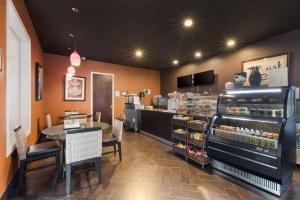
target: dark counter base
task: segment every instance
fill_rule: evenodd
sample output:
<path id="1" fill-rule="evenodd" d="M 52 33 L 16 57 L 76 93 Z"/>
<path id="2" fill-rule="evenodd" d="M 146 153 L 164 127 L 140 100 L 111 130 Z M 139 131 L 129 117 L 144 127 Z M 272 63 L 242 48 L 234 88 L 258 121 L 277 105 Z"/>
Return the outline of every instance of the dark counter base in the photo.
<path id="1" fill-rule="evenodd" d="M 164 112 L 158 111 L 144 110 L 140 110 L 140 131 L 145 133 L 150 134 L 158 138 L 162 138 L 163 140 L 171 142 L 168 144 L 171 144 L 172 138 L 172 120 L 173 116 L 175 113 Z"/>

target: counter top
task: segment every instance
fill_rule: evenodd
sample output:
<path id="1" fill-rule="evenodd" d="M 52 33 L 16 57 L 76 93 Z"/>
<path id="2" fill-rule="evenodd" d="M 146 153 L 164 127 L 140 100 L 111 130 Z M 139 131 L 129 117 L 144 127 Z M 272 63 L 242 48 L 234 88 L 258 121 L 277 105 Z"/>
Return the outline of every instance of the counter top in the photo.
<path id="1" fill-rule="evenodd" d="M 148 109 L 141 109 L 144 111 L 149 111 L 158 112 L 167 113 L 176 114 L 176 112 L 172 112 L 166 109 L 150 109 L 152 110 Z"/>

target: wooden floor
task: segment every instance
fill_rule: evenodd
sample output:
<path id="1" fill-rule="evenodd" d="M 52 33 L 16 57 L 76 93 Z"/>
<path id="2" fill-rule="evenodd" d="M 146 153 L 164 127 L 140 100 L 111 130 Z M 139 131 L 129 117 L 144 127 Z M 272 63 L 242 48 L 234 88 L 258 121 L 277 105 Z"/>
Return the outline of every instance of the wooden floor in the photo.
<path id="1" fill-rule="evenodd" d="M 190 164 L 170 152 L 170 147 L 140 134 L 129 132 L 125 132 L 123 140 L 123 161 L 119 163 L 118 156 L 107 155 L 103 158 L 102 173 L 102 184 L 98 185 L 94 169 L 86 170 L 86 167 L 76 170 L 72 176 L 72 193 L 69 197 L 65 195 L 65 180 L 61 179 L 57 184 L 53 184 L 54 171 L 54 167 L 45 168 L 27 173 L 26 178 L 26 188 L 17 190 L 14 195 L 14 199 L 25 199 L 32 200 L 37 199 L 50 200 L 54 199 L 107 200 L 191 200 L 198 199 L 202 200 L 209 199 L 213 200 L 226 199 L 241 199 L 245 200 L 264 199 L 278 199 L 274 196 L 263 193 L 252 192 L 221 177 L 212 173 L 210 169 L 203 170 L 196 165 Z M 283 199 L 300 199 L 300 172 L 295 172 L 294 179 L 287 192 L 284 194 Z"/>

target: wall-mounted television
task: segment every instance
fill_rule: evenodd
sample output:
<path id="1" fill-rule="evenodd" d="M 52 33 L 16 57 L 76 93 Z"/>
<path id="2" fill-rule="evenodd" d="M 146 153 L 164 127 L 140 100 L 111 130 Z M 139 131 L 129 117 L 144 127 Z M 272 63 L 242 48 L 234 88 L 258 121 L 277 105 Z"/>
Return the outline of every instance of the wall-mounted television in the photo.
<path id="1" fill-rule="evenodd" d="M 177 88 L 188 87 L 192 87 L 192 75 L 186 75 L 188 76 L 177 77 Z"/>
<path id="2" fill-rule="evenodd" d="M 213 84 L 214 82 L 214 70 L 210 70 L 210 71 L 201 72 L 201 73 L 194 74 L 194 85 L 204 85 Z"/>

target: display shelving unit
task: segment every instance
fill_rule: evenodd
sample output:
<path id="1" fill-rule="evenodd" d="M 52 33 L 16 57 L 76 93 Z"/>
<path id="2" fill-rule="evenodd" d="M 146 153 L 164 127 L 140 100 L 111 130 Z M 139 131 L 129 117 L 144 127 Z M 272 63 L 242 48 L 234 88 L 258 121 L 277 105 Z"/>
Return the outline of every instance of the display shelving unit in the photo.
<path id="1" fill-rule="evenodd" d="M 189 121 L 188 122 L 188 130 L 189 134 L 187 140 L 187 145 L 188 147 L 187 152 L 187 156 L 189 160 L 193 160 L 195 162 L 199 164 L 204 168 L 205 165 L 210 164 L 210 160 L 207 156 L 203 155 L 206 154 L 206 150 L 207 136 L 206 137 L 207 131 L 208 123 L 207 121 L 197 120 L 191 120 Z M 199 135 L 196 137 L 197 133 Z M 200 156 L 199 154 L 200 151 Z"/>
<path id="2" fill-rule="evenodd" d="M 218 170 L 242 180 L 279 196 L 285 191 L 292 178 L 296 157 L 296 139 L 295 108 L 295 87 L 276 87 L 274 88 L 247 88 L 223 91 L 219 97 L 217 109 L 217 113 L 212 121 L 208 137 L 208 151 L 209 155 L 212 159 L 212 166 Z"/>
<path id="3" fill-rule="evenodd" d="M 175 116 L 174 118 L 173 116 L 172 125 L 173 129 L 172 130 L 172 150 L 173 152 L 182 156 L 186 159 L 187 159 L 187 153 L 186 155 L 187 149 L 187 137 L 188 133 L 187 128 L 187 123 L 189 119 L 188 117 L 180 117 L 180 118 Z M 179 145 L 180 144 L 182 145 Z"/>
<path id="4" fill-rule="evenodd" d="M 187 161 L 191 160 L 199 164 L 204 168 L 205 165 L 210 164 L 211 160 L 206 155 L 207 130 L 214 114 L 216 109 L 217 100 L 218 96 L 202 96 L 196 93 L 190 93 L 183 96 L 179 101 L 179 105 L 177 114 L 182 117 L 179 117 L 175 115 L 173 119 L 173 123 L 172 142 L 173 140 L 172 151 L 175 153 L 183 156 Z M 185 148 L 178 148 L 178 143 L 182 144 Z M 178 133 L 178 129 L 182 129 L 179 131 L 182 133 Z"/>

